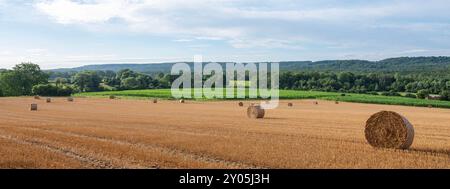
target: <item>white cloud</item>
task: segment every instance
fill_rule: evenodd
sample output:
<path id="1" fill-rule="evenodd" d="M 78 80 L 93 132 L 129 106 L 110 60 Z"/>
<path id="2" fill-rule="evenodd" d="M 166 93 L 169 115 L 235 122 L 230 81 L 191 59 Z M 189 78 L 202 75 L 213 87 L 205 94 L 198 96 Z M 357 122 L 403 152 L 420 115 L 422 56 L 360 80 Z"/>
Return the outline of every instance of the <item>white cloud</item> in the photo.
<path id="1" fill-rule="evenodd" d="M 43 49 L 38 48 L 34 49 L 30 49 L 26 50 L 28 56 L 44 56 L 48 55 L 48 51 L 49 52 L 47 49 Z"/>
<path id="2" fill-rule="evenodd" d="M 9 56 L 15 54 L 13 52 L 8 50 L 3 50 L 5 51 L 0 51 L 0 56 Z"/>
<path id="3" fill-rule="evenodd" d="M 38 10 L 46 14 L 52 18 L 57 22 L 62 24 L 97 23 L 106 22 L 114 18 L 121 18 L 126 20 L 133 21 L 132 12 L 136 8 L 134 4 L 127 1 L 113 1 L 107 0 L 93 1 L 96 3 L 89 2 L 65 0 L 55 0 L 53 1 L 44 1 L 38 2 L 35 6 Z"/>
<path id="4" fill-rule="evenodd" d="M 445 9 L 446 1 L 434 0 L 430 4 L 419 0 L 366 3 L 362 5 L 343 4 L 332 6 L 322 6 L 302 7 L 303 1 L 269 1 L 205 0 L 192 0 L 188 1 L 169 0 L 37 0 L 34 8 L 58 23 L 80 25 L 97 31 L 103 28 L 110 29 L 107 25 L 119 24 L 113 28 L 127 32 L 133 32 L 173 37 L 175 42 L 186 42 L 190 40 L 224 40 L 236 48 L 250 48 L 254 47 L 275 48 L 288 48 L 293 45 L 297 47 L 299 43 L 294 43 L 289 39 L 300 37 L 314 39 L 327 38 L 313 32 L 304 32 L 314 28 L 310 23 L 320 27 L 329 26 L 329 30 L 355 32 L 360 28 L 369 26 L 375 29 L 384 27 L 401 29 L 428 28 L 429 24 L 420 25 L 416 23 L 390 23 L 382 20 L 421 17 L 425 16 L 429 17 L 444 18 L 450 16 Z M 334 2 L 324 0 L 322 4 L 326 5 Z M 326 34 L 334 37 L 331 32 Z M 266 6 L 257 6 L 262 3 Z M 273 23 L 271 27 L 269 23 Z"/>
<path id="5" fill-rule="evenodd" d="M 176 39 L 172 41 L 176 42 L 191 42 L 194 40 L 190 39 Z"/>

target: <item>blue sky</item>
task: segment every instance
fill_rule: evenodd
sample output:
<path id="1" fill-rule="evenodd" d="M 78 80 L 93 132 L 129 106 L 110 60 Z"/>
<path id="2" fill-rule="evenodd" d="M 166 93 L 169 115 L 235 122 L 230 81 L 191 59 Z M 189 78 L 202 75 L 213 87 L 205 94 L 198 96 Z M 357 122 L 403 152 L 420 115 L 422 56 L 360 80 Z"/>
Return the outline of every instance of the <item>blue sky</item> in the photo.
<path id="1" fill-rule="evenodd" d="M 261 61 L 352 59 L 379 60 L 385 58 L 403 56 L 450 56 L 450 2 L 446 0 L 375 0 L 371 1 L 361 0 L 198 0 L 28 0 L 0 0 L 0 68 L 9 68 L 20 62 L 32 62 L 40 64 L 42 68 L 72 67 L 89 64 L 112 63 L 144 63 L 182 61 L 192 61 L 194 55 L 203 55 L 205 61 L 234 61 L 238 62 Z"/>

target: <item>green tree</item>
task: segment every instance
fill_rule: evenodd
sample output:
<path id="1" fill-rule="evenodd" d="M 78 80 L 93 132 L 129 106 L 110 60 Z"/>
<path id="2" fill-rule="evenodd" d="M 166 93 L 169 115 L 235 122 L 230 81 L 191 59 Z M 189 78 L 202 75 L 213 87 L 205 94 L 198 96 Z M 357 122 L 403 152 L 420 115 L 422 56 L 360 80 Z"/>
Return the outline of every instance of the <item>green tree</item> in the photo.
<path id="1" fill-rule="evenodd" d="M 33 94 L 43 96 L 69 96 L 73 93 L 73 89 L 70 86 L 62 85 L 45 84 L 38 84 L 40 85 L 35 85 L 32 90 L 33 92 Z"/>
<path id="2" fill-rule="evenodd" d="M 124 89 L 138 89 L 140 86 L 140 84 L 138 80 L 134 77 L 129 77 L 121 81 L 121 87 Z"/>
<path id="3" fill-rule="evenodd" d="M 21 85 L 21 77 L 17 72 L 13 71 L 5 71 L 7 72 L 3 72 L 0 76 L 0 84 L 4 96 L 19 96 L 23 95 L 23 88 Z"/>
<path id="4" fill-rule="evenodd" d="M 43 84 L 48 83 L 48 75 L 41 71 L 40 67 L 38 65 L 30 63 L 22 63 L 15 66 L 13 70 L 3 71 L 0 77 L 0 85 L 5 96 L 14 96 L 27 95 L 31 95 L 33 86 L 39 84 Z"/>
<path id="5" fill-rule="evenodd" d="M 56 86 L 64 85 L 68 83 L 68 82 L 66 78 L 63 78 L 59 77 L 55 79 L 55 82 Z"/>
<path id="6" fill-rule="evenodd" d="M 39 66 L 39 65 L 31 63 L 23 63 L 16 65 L 13 69 L 13 71 L 17 73 L 20 77 L 19 82 L 19 84 L 22 89 L 22 95 L 30 95 L 32 91 L 31 91 L 33 86 L 39 84 L 43 84 L 48 83 L 48 78 L 49 76 L 42 71 L 41 70 Z"/>
<path id="7" fill-rule="evenodd" d="M 417 98 L 424 99 L 430 94 L 429 90 L 423 89 L 421 91 L 420 89 L 417 93 Z"/>
<path id="8" fill-rule="evenodd" d="M 73 80 L 76 87 L 82 92 L 88 92 L 97 91 L 99 90 L 99 86 L 101 82 L 101 79 L 97 73 L 92 71 L 85 71 L 77 74 L 75 76 Z"/>
<path id="9" fill-rule="evenodd" d="M 450 100 L 450 90 L 446 90 L 444 91 L 443 91 L 439 94 L 442 96 L 442 100 Z"/>

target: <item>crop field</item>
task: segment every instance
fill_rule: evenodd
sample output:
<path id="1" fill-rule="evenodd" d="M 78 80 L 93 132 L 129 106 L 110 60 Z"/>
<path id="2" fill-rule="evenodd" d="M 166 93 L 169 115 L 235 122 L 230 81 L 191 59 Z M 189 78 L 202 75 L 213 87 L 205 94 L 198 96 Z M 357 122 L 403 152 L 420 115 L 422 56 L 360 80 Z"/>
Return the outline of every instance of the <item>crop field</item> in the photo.
<path id="1" fill-rule="evenodd" d="M 429 100 L 403 97 L 385 96 L 378 95 L 358 94 L 352 94 L 346 93 L 345 96 L 341 96 L 343 93 L 329 92 L 308 91 L 286 90 L 280 90 L 280 99 L 316 99 L 336 101 L 353 102 L 362 103 L 377 104 L 400 105 L 410 106 L 427 107 L 431 105 L 433 107 L 446 108 L 450 108 L 450 101 Z M 172 98 L 172 94 L 170 89 L 157 89 L 153 90 L 136 90 L 116 91 L 100 92 L 80 93 L 75 96 L 88 97 L 106 97 L 112 95 L 118 96 L 126 98 L 132 98 L 136 99 L 143 98 L 155 98 L 170 99 Z"/>
<path id="2" fill-rule="evenodd" d="M 341 102 L 337 104 L 331 101 L 319 100 L 282 100 L 279 109 L 267 110 L 265 119 L 249 119 L 246 115 L 246 108 L 252 101 L 244 101 L 244 107 L 238 107 L 238 101 L 187 101 L 183 104 L 173 100 L 160 100 L 156 103 L 140 99 L 117 99 L 76 97 L 73 102 L 67 102 L 65 98 L 53 98 L 51 103 L 46 103 L 44 99 L 38 100 L 31 97 L 0 98 L 0 168 L 98 168 L 102 169 L 131 168 L 301 168 L 450 168 L 450 109 L 399 106 Z M 364 137 L 365 121 L 373 114 L 381 110 L 389 110 L 405 115 L 414 126 L 415 136 L 411 149 L 406 150 L 377 149 L 369 146 Z M 166 94 L 164 90 L 151 92 L 161 98 Z M 38 104 L 38 111 L 29 111 L 32 103 Z M 309 92 L 291 95 L 308 97 Z M 140 91 L 125 91 L 123 95 L 136 93 Z M 103 92 L 89 95 L 107 96 Z M 333 98 L 332 94 L 322 98 Z M 288 102 L 293 103 L 292 107 L 287 106 Z M 289 96 L 285 90 L 282 95 Z M 141 91 L 143 95 L 149 91 Z"/>

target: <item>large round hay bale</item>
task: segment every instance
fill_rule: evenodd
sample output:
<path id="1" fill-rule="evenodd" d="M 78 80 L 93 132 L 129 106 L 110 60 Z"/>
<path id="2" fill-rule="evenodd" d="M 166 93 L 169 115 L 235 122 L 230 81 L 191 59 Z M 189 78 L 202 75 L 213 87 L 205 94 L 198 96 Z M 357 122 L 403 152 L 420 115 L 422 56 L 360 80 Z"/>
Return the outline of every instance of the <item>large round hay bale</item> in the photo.
<path id="1" fill-rule="evenodd" d="M 265 110 L 259 105 L 252 105 L 248 107 L 247 111 L 247 115 L 249 118 L 256 119 L 264 118 L 265 112 Z"/>
<path id="2" fill-rule="evenodd" d="M 46 101 L 47 103 L 51 103 L 51 98 L 47 98 Z"/>
<path id="3" fill-rule="evenodd" d="M 317 105 L 320 104 L 316 101 L 312 103 L 315 105 Z"/>
<path id="4" fill-rule="evenodd" d="M 72 97 L 68 97 L 67 100 L 69 102 L 73 102 L 74 100 L 74 98 Z"/>
<path id="5" fill-rule="evenodd" d="M 336 102 L 334 103 L 338 105 L 340 102 L 338 101 L 334 101 Z"/>
<path id="6" fill-rule="evenodd" d="M 185 103 L 185 101 L 186 100 L 182 99 L 178 102 L 183 103 Z"/>
<path id="7" fill-rule="evenodd" d="M 35 94 L 34 99 L 39 100 L 40 98 L 40 96 L 36 95 Z"/>
<path id="8" fill-rule="evenodd" d="M 37 111 L 38 109 L 38 105 L 36 104 L 31 104 L 30 109 L 32 111 Z"/>
<path id="9" fill-rule="evenodd" d="M 399 114 L 395 112 L 389 111 L 382 111 L 373 115 L 367 120 L 365 128 L 365 135 L 366 139 L 371 146 L 378 148 L 384 148 L 407 149 L 412 145 L 414 137 L 414 129 L 412 125 L 406 118 Z"/>
<path id="10" fill-rule="evenodd" d="M 109 98 L 110 99 L 114 99 L 117 98 L 113 95 L 110 95 Z"/>
<path id="11" fill-rule="evenodd" d="M 156 103 L 159 101 L 157 99 L 153 99 L 153 103 L 157 104 Z"/>
<path id="12" fill-rule="evenodd" d="M 293 107 L 293 103 L 288 103 L 288 107 Z"/>
<path id="13" fill-rule="evenodd" d="M 244 104 L 243 102 L 239 102 L 238 104 L 241 108 L 242 106 L 243 108 Z"/>

